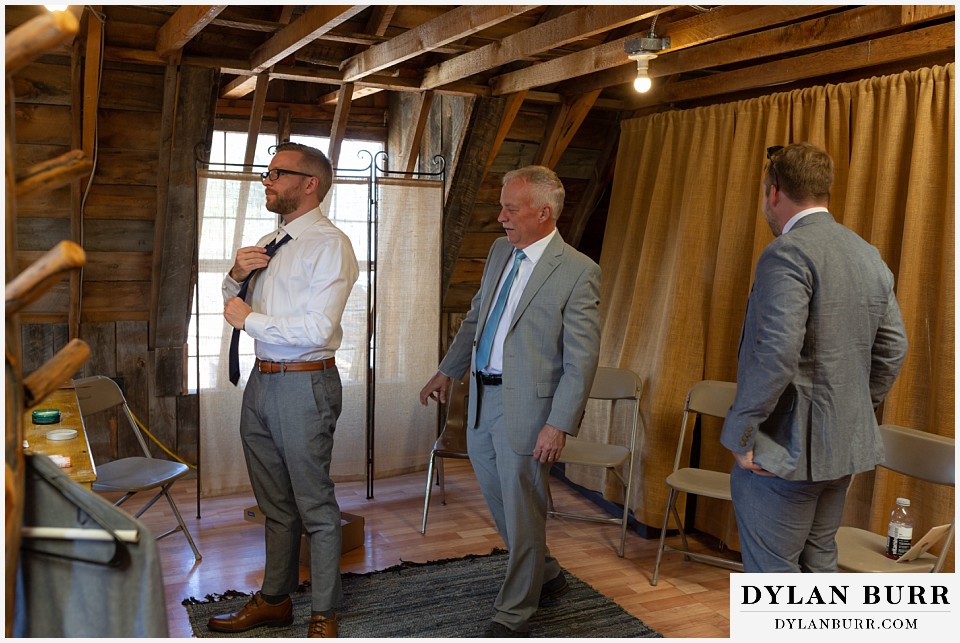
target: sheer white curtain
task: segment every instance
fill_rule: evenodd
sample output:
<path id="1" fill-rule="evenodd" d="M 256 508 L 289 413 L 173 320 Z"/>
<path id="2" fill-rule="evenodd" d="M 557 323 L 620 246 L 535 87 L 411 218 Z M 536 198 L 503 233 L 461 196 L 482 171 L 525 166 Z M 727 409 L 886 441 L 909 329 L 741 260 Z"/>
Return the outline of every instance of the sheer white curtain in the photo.
<path id="1" fill-rule="evenodd" d="M 198 282 L 198 315 L 199 340 L 195 349 L 199 358 L 201 495 L 212 496 L 249 490 L 250 486 L 239 436 L 239 416 L 243 388 L 254 360 L 252 339 L 243 332 L 240 336 L 241 379 L 237 387 L 229 384 L 227 359 L 231 330 L 223 319 L 222 278 L 232 265 L 236 248 L 252 244 L 278 226 L 278 217 L 263 207 L 264 199 L 259 173 L 225 172 L 202 170 L 198 172 L 200 232 Z M 365 474 L 367 281 L 367 208 L 370 181 L 365 180 L 336 180 L 321 210 L 350 237 L 361 268 L 361 274 L 348 301 L 343 318 L 344 339 L 336 356 L 344 388 L 344 409 L 338 422 L 331 473 L 338 479 L 362 479 Z"/>

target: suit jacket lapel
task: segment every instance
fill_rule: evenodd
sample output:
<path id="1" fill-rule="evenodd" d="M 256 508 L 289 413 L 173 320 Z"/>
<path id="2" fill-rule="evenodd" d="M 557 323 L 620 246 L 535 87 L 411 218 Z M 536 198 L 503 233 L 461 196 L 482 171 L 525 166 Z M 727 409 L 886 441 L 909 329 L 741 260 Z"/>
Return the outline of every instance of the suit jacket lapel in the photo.
<path id="1" fill-rule="evenodd" d="M 515 324 L 552 272 L 561 264 L 565 243 L 557 233 L 548 245 L 536 266 L 525 287 L 511 321 L 510 330 Z"/>

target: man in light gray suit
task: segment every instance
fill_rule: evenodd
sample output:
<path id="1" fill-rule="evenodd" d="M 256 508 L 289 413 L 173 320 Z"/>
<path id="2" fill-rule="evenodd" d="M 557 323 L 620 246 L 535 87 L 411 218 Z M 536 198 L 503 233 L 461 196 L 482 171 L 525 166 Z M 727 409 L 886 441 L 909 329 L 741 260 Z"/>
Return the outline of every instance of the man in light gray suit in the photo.
<path id="1" fill-rule="evenodd" d="M 763 213 L 775 237 L 759 257 L 741 336 L 736 397 L 722 428 L 721 443 L 735 455 L 731 485 L 745 572 L 837 572 L 836 536 L 851 475 L 872 469 L 885 458 L 875 412 L 894 382 L 907 352 L 906 333 L 894 291 L 894 278 L 875 247 L 835 221 L 827 210 L 833 178 L 833 160 L 823 151 L 808 143 L 769 148 L 763 183 Z"/>
<path id="2" fill-rule="evenodd" d="M 486 502 L 510 554 L 505 579 L 494 605 L 496 613 L 485 632 L 486 637 L 528 637 L 528 621 L 542 601 L 559 596 L 568 589 L 567 582 L 546 545 L 547 476 L 551 465 L 558 460 L 568 435 L 576 435 L 598 363 L 599 343 L 599 266 L 564 242 L 555 228 L 566 196 L 562 184 L 553 171 L 541 166 L 527 166 L 504 175 L 499 220 L 507 235 L 494 243 L 488 255 L 480 288 L 438 371 L 419 393 L 422 405 L 430 399 L 445 403 L 451 376 L 460 378 L 471 369 L 468 412 L 468 452 Z"/>

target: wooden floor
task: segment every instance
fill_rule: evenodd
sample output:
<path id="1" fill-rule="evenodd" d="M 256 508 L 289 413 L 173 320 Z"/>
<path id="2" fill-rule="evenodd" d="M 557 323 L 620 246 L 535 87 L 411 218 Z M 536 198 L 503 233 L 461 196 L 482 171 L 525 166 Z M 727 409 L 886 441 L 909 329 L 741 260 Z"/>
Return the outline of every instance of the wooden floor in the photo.
<path id="1" fill-rule="evenodd" d="M 727 638 L 729 634 L 729 572 L 723 569 L 682 559 L 680 554 L 665 554 L 657 587 L 649 584 L 656 554 L 657 542 L 628 533 L 624 559 L 617 556 L 618 527 L 563 519 L 548 519 L 548 545 L 563 567 L 668 638 Z M 482 553 L 504 546 L 493 526 L 468 461 L 447 460 L 447 504 L 442 506 L 435 486 L 426 535 L 420 534 L 425 473 L 418 473 L 375 481 L 374 500 L 367 500 L 365 482 L 338 483 L 337 496 L 342 510 L 365 517 L 365 546 L 342 556 L 342 572 L 366 572 L 386 568 L 403 561 L 424 561 Z M 170 637 L 191 637 L 191 631 L 181 599 L 232 590 L 249 592 L 259 590 L 263 563 L 263 527 L 243 520 L 243 509 L 255 503 L 250 495 L 226 496 L 201 500 L 202 519 L 196 520 L 196 482 L 188 480 L 177 483 L 176 499 L 204 559 L 197 564 L 182 534 L 175 534 L 159 542 L 164 571 Z M 558 510 L 593 511 L 594 506 L 560 482 L 554 481 L 552 492 Z M 158 503 L 143 516 L 143 522 L 156 531 L 173 519 L 164 503 Z M 490 606 L 478 606 L 477 618 L 484 621 L 491 616 Z"/>

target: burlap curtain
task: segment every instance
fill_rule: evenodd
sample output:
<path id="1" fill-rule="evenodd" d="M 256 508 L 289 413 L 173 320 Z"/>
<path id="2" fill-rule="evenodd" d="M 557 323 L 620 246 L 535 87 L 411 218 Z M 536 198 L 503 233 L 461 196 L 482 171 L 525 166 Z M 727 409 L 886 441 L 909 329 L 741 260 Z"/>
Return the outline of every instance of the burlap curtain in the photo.
<path id="1" fill-rule="evenodd" d="M 746 101 L 648 116 L 624 122 L 602 254 L 602 365 L 632 367 L 643 379 L 641 464 L 636 474 L 637 495 L 632 508 L 642 524 L 660 526 L 667 494 L 664 480 L 671 469 L 685 392 L 701 379 L 735 380 L 738 339 L 755 263 L 761 251 L 773 238 L 760 212 L 760 177 L 768 145 L 807 141 L 827 149 L 837 164 L 830 208 L 836 219 L 878 247 L 894 273 L 910 341 L 908 360 L 883 409 L 882 420 L 953 437 L 954 431 L 954 111 L 953 90 L 954 64 L 892 76 L 776 94 Z M 911 496 L 919 519 L 918 533 L 953 517 L 953 498 L 890 476 L 860 475 L 848 500 L 846 522 L 881 532 L 896 494 Z M 736 547 L 736 526 L 728 505 L 699 500 L 695 526 Z M 718 442 L 720 423 L 704 422 L 701 438 L 701 465 L 726 470 L 733 460 Z M 577 483 L 612 494 L 604 477 L 571 467 L 567 474 Z M 602 439 L 612 424 L 600 411 L 589 410 L 585 432 Z"/>

